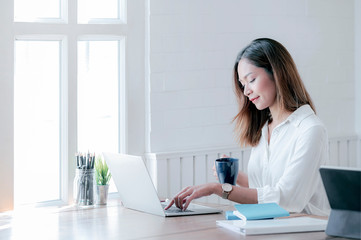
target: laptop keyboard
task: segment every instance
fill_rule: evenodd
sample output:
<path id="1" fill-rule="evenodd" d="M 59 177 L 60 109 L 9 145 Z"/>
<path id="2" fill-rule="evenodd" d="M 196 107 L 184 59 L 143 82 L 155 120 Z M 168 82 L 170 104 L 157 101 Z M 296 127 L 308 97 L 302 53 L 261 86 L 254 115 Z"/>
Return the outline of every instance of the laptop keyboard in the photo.
<path id="1" fill-rule="evenodd" d="M 170 213 L 188 212 L 193 212 L 192 210 L 188 210 L 188 209 L 184 211 L 183 211 L 180 209 L 174 206 L 172 206 L 168 209 L 164 211 Z M 162 202 L 162 204 L 163 210 L 167 205 L 168 204 L 163 204 Z"/>

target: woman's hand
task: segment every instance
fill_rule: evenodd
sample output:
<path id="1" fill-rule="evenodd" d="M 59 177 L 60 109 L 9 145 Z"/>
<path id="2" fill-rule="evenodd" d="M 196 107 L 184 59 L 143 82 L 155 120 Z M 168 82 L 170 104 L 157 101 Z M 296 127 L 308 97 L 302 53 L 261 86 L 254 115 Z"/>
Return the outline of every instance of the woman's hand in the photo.
<path id="1" fill-rule="evenodd" d="M 213 170 L 213 174 L 217 181 L 219 181 L 217 171 L 214 163 L 212 170 Z"/>
<path id="2" fill-rule="evenodd" d="M 215 193 L 215 188 L 220 184 L 216 183 L 206 183 L 206 184 L 195 186 L 190 186 L 185 188 L 180 192 L 173 198 L 165 209 L 166 210 L 170 208 L 173 204 L 182 210 L 186 210 L 192 200 L 202 197 L 211 195 L 211 194 Z"/>

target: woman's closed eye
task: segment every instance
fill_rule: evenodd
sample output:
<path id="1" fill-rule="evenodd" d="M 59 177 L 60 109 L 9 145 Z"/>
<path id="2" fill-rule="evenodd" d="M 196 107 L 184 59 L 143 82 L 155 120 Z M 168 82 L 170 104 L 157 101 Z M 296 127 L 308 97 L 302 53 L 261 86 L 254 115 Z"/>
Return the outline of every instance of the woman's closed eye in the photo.
<path id="1" fill-rule="evenodd" d="M 241 89 L 242 90 L 246 89 L 245 88 L 246 82 L 244 85 L 240 80 L 239 82 L 239 86 Z M 249 81 L 248 82 L 247 84 L 252 83 L 257 79 L 255 78 Z"/>

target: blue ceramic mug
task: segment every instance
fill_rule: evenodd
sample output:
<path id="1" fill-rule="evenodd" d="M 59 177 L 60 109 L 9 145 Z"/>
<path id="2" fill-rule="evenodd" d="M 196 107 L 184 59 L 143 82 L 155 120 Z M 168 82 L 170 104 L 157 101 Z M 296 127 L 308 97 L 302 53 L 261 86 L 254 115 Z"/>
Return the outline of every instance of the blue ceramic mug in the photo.
<path id="1" fill-rule="evenodd" d="M 239 165 L 239 160 L 235 158 L 218 158 L 220 159 L 216 159 L 215 164 L 218 177 L 219 181 L 221 184 L 226 183 L 233 184 L 231 185 L 236 185 L 238 173 Z"/>

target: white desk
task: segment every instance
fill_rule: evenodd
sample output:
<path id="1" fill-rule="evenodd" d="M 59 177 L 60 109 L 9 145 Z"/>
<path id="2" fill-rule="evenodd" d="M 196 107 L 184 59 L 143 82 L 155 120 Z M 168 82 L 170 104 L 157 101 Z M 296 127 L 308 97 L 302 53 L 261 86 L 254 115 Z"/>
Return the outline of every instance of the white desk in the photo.
<path id="1" fill-rule="evenodd" d="M 67 239 L 173 239 L 195 239 L 199 240 L 204 239 L 210 240 L 215 239 L 220 239 L 224 240 L 231 239 L 300 239 L 333 239 L 322 232 L 299 233 L 289 234 L 281 234 L 250 236 L 244 236 L 220 227 L 216 226 L 216 220 L 224 219 L 224 214 L 217 214 L 193 216 L 166 218 L 127 209 L 121 206 L 120 202 L 114 200 L 109 202 L 107 206 L 98 206 L 86 209 L 79 209 L 75 207 L 68 207 L 55 211 L 43 210 L 39 209 L 30 211 L 22 211 L 5 214 L 0 214 L 0 239 Z M 218 206 L 224 210 L 229 210 L 230 206 Z"/>

